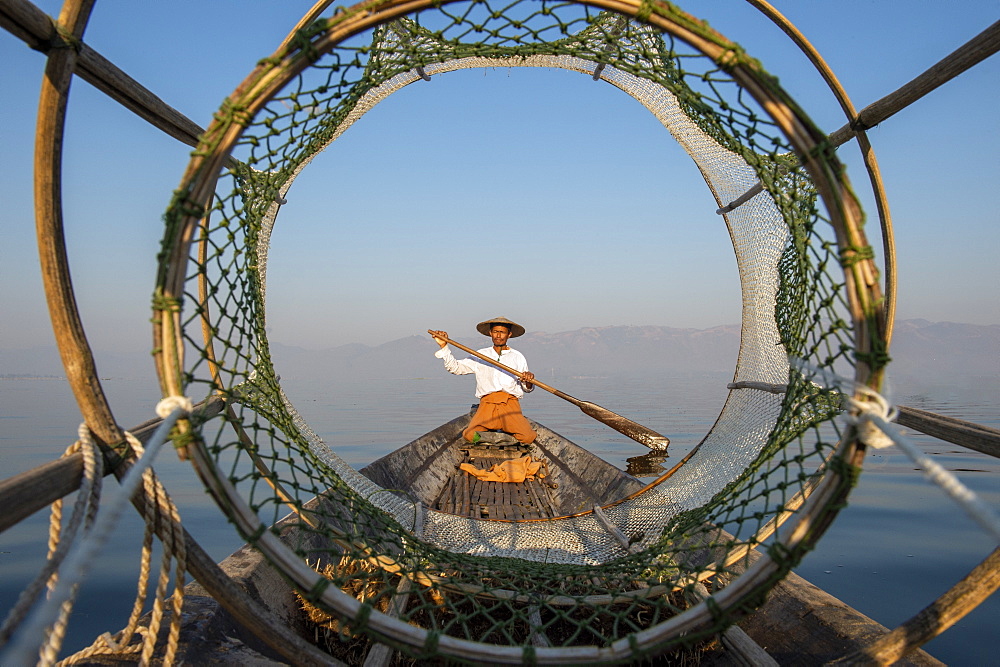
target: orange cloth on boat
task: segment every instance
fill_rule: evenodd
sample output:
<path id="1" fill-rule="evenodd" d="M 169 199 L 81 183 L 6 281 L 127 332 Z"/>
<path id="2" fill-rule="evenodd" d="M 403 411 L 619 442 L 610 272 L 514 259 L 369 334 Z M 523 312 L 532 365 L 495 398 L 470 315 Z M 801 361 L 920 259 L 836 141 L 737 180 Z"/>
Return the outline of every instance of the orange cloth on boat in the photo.
<path id="1" fill-rule="evenodd" d="M 468 463 L 461 464 L 459 468 L 483 481 L 506 482 L 520 483 L 526 480 L 534 480 L 536 476 L 540 478 L 545 474 L 539 472 L 543 462 L 533 460 L 529 454 L 520 458 L 507 460 L 494 465 L 490 470 L 481 470 Z"/>
<path id="2" fill-rule="evenodd" d="M 472 418 L 469 425 L 462 433 L 466 441 L 472 442 L 475 432 L 498 429 L 511 434 L 522 444 L 530 444 L 536 439 L 536 433 L 532 428 L 529 421 L 523 416 L 518 398 L 504 391 L 497 391 L 481 397 L 479 406 Z"/>

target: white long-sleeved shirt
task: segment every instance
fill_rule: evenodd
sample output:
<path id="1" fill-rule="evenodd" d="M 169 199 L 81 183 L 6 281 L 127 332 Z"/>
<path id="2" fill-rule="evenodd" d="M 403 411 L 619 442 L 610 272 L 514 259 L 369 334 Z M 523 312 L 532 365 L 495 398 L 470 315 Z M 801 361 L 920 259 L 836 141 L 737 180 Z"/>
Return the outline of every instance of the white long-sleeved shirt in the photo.
<path id="1" fill-rule="evenodd" d="M 523 385 L 514 375 L 477 358 L 454 359 L 449 346 L 447 346 L 436 351 L 435 356 L 443 360 L 445 369 L 451 373 L 458 375 L 474 373 L 476 377 L 476 387 L 475 396 L 478 398 L 497 391 L 504 391 L 518 398 L 522 397 L 525 392 Z M 496 358 L 501 363 L 521 373 L 529 369 L 524 355 L 513 349 L 504 349 L 499 356 L 491 346 L 477 351 L 488 358 Z"/>

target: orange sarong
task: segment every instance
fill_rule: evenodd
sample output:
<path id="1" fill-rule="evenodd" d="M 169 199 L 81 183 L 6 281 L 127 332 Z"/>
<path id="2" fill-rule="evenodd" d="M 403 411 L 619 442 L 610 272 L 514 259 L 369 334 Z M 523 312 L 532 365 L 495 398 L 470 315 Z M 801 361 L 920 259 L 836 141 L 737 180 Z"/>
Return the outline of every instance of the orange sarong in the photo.
<path id="1" fill-rule="evenodd" d="M 495 465 L 489 470 L 481 470 L 468 463 L 461 464 L 459 468 L 483 481 L 506 482 L 520 483 L 526 480 L 534 480 L 536 476 L 540 478 L 545 474 L 539 472 L 543 462 L 533 460 L 529 454 L 520 458 L 504 461 Z"/>
<path id="2" fill-rule="evenodd" d="M 467 441 L 471 442 L 475 432 L 498 429 L 511 434 L 522 444 L 529 444 L 533 442 L 537 435 L 531 427 L 530 422 L 522 414 L 518 398 L 505 392 L 497 391 L 486 395 L 480 398 L 480 404 L 469 425 L 463 432 L 463 436 Z"/>

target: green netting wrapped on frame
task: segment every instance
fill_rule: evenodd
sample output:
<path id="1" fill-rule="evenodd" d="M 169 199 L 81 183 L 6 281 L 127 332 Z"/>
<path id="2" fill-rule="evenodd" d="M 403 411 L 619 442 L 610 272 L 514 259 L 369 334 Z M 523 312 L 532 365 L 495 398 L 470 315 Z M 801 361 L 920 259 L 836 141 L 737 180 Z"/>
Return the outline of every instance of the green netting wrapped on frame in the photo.
<path id="1" fill-rule="evenodd" d="M 264 60 L 218 112 L 169 209 L 156 295 L 157 359 L 165 394 L 224 398 L 228 407 L 215 421 L 186 423 L 176 438 L 235 524 L 308 599 L 336 620 L 344 638 L 360 635 L 395 646 L 417 658 L 439 656 L 478 661 L 592 662 L 635 658 L 712 636 L 754 605 L 810 548 L 847 493 L 859 446 L 836 423 L 841 398 L 813 376 L 829 370 L 876 386 L 883 363 L 876 274 L 856 203 L 823 136 L 765 73 L 735 45 L 668 5 L 613 4 L 618 13 L 588 6 L 523 0 L 498 7 L 485 2 L 366 4 L 305 27 L 287 48 Z M 736 254 L 743 294 L 742 342 L 731 393 L 715 425 L 688 460 L 658 484 L 602 509 L 606 517 L 635 543 L 622 545 L 593 512 L 532 523 L 472 519 L 429 509 L 362 476 L 333 453 L 303 421 L 283 392 L 269 353 L 265 322 L 267 247 L 284 196 L 302 169 L 374 105 L 408 84 L 461 68 L 541 67 L 565 69 L 608 82 L 646 106 L 691 156 L 721 208 L 761 183 L 761 191 L 724 215 Z M 291 507 L 299 541 L 291 546 L 267 529 Z M 732 581 L 712 604 L 695 604 L 683 592 Z M 789 520 L 767 547 L 768 557 L 745 571 L 748 552 Z"/>

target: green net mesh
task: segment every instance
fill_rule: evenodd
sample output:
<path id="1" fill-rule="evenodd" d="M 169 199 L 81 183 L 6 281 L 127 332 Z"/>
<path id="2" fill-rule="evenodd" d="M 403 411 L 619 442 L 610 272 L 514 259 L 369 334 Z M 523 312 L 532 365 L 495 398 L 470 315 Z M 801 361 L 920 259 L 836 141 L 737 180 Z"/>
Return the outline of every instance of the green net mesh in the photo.
<path id="1" fill-rule="evenodd" d="M 191 420 L 175 436 L 234 523 L 331 623 L 338 641 L 380 640 L 418 659 L 444 656 L 462 661 L 621 661 L 699 642 L 754 606 L 811 546 L 848 492 L 856 443 L 839 423 L 840 395 L 816 374 L 828 371 L 873 383 L 881 366 L 875 273 L 857 211 L 831 150 L 801 112 L 738 47 L 667 5 L 620 14 L 572 3 L 517 1 L 507 4 L 459 2 L 419 8 L 392 2 L 337 13 L 302 30 L 288 47 L 262 63 L 218 112 L 169 209 L 155 302 L 159 365 L 164 393 L 225 401 L 219 417 Z M 560 68 L 608 82 L 642 103 L 691 156 L 721 208 L 761 183 L 761 191 L 723 215 L 736 253 L 743 295 L 742 345 L 729 398 L 715 425 L 689 458 L 657 483 L 599 503 L 604 508 L 540 521 L 493 521 L 442 511 L 391 483 L 391 474 L 364 476 L 345 463 L 308 427 L 283 392 L 267 346 L 265 301 L 268 241 L 286 193 L 303 168 L 373 106 L 406 85 L 459 69 L 501 66 Z M 436 451 L 462 428 L 462 417 L 433 433 L 426 445 Z M 728 583 L 727 595 L 698 603 L 702 584 L 717 589 Z M 545 431 L 538 442 L 555 457 L 561 439 Z M 749 550 L 762 545 L 769 557 L 747 570 Z"/>

